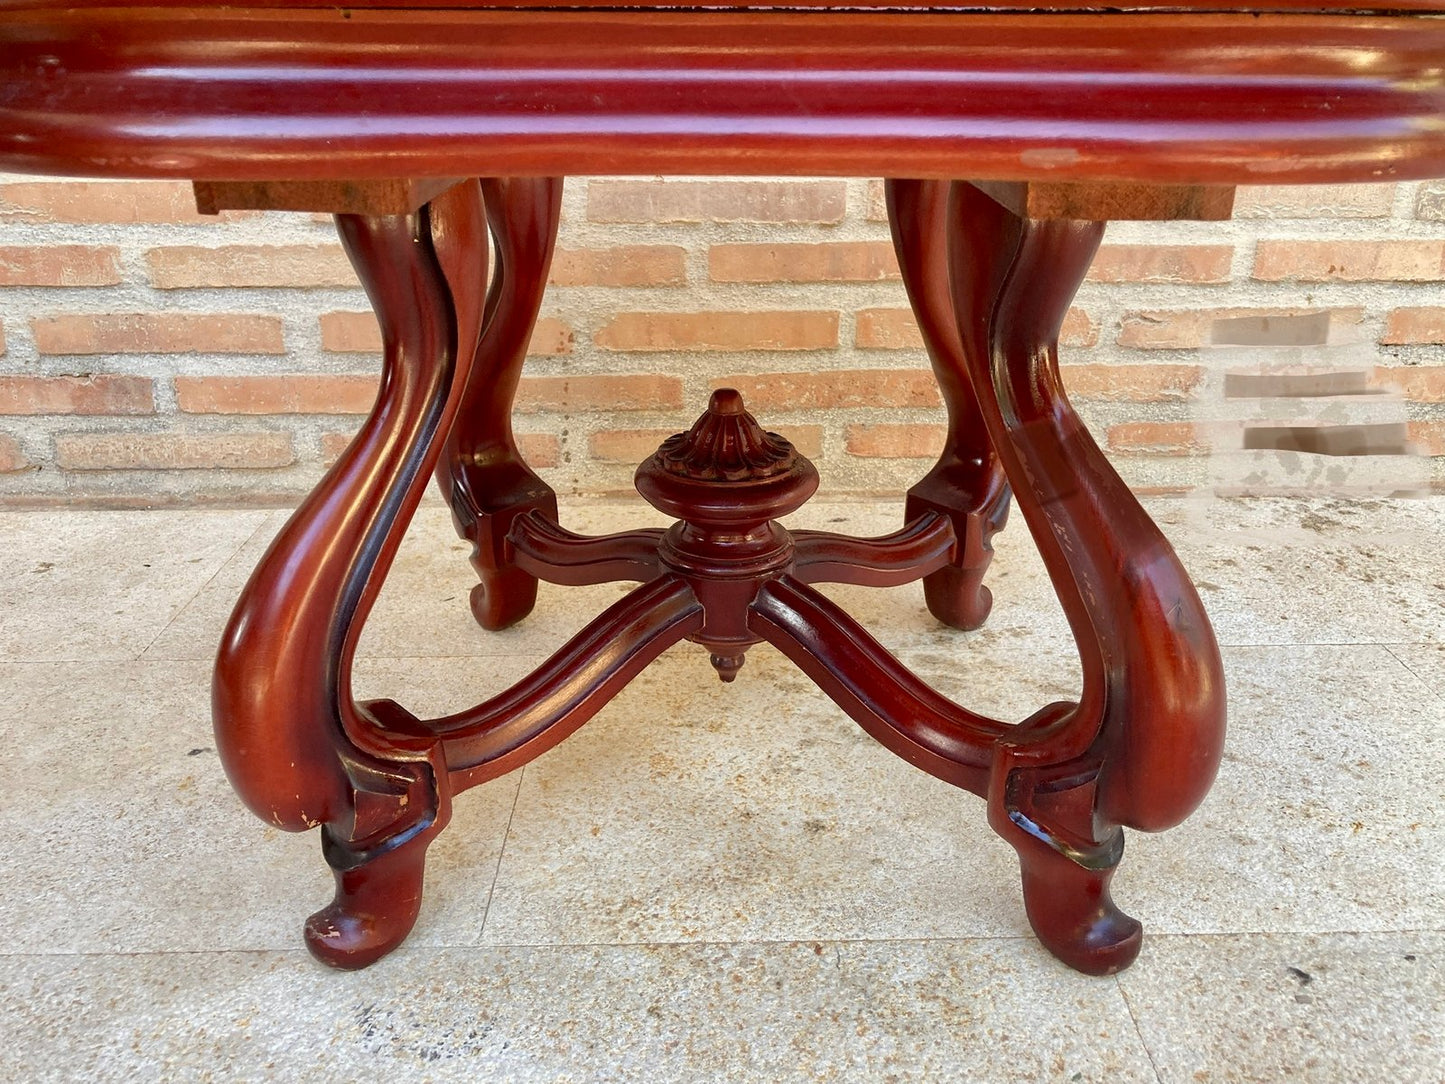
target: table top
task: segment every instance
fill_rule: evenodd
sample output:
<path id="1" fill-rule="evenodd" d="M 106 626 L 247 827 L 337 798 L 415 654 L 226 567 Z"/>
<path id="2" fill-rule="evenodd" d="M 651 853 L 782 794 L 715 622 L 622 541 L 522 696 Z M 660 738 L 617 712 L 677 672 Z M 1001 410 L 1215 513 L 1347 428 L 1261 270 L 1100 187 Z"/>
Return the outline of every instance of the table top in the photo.
<path id="1" fill-rule="evenodd" d="M 1392 0 L 1393 14 L 1283 11 L 1259 15 L 1217 2 L 1214 11 L 1141 11 L 539 10 L 430 0 L 425 6 L 373 0 L 340 8 L 291 0 L 256 0 L 246 5 L 10 1 L 0 13 L 0 169 L 89 176 L 315 180 L 579 173 L 812 174 L 1233 184 L 1368 181 L 1445 175 L 1445 19 L 1424 13 L 1445 5 Z M 1331 7 L 1274 0 L 1274 8 Z"/>

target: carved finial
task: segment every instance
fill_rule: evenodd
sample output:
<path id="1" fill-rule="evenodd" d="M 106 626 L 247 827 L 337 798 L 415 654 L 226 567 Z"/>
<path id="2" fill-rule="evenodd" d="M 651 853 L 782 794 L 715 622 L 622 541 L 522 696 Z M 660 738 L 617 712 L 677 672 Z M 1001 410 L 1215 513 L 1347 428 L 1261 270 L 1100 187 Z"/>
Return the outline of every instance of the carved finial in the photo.
<path id="1" fill-rule="evenodd" d="M 764 431 L 745 407 L 740 393 L 733 389 L 719 389 L 712 394 L 707 410 L 687 433 L 674 436 L 665 441 L 657 454 L 660 464 L 667 473 L 688 479 L 727 482 L 761 480 L 785 474 L 793 469 L 797 455 L 791 443 L 777 434 Z"/>
<path id="2" fill-rule="evenodd" d="M 745 662 L 745 655 L 741 652 L 733 654 L 723 655 L 711 653 L 709 657 L 710 662 L 723 682 L 732 683 Z"/>

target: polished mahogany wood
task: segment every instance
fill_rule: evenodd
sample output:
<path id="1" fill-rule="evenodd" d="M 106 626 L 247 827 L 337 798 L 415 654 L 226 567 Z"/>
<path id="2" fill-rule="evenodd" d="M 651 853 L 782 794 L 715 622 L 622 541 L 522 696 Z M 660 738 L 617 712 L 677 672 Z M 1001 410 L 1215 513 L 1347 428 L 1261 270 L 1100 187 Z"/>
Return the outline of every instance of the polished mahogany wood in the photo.
<path id="1" fill-rule="evenodd" d="M 510 560 L 504 546 L 514 518 L 536 511 L 557 520 L 556 494 L 527 466 L 516 444 L 511 421 L 512 407 L 528 346 L 544 292 L 559 226 L 563 179 L 557 177 L 484 180 L 482 187 L 496 252 L 495 270 L 487 298 L 481 338 L 475 345 L 476 361 L 437 470 L 437 479 L 450 504 L 459 534 L 473 544 L 472 562 L 481 580 L 470 595 L 473 614 L 484 629 L 499 630 L 520 621 L 535 606 L 537 578 Z"/>
<path id="2" fill-rule="evenodd" d="M 384 344 L 383 377 L 377 404 L 350 446 L 278 535 L 245 588 L 223 638 L 214 673 L 213 711 L 218 753 L 238 793 L 257 814 L 277 827 L 297 831 L 321 826 L 325 857 L 336 873 L 336 900 L 308 921 L 305 938 L 314 955 L 335 967 L 363 967 L 400 943 L 412 926 L 419 906 L 425 848 L 449 818 L 450 794 L 439 741 L 408 739 L 351 697 L 351 663 L 360 632 L 450 427 L 471 355 L 457 353 L 456 344 L 477 338 L 487 254 L 481 194 L 475 182 L 458 186 L 416 214 L 375 218 L 340 216 L 337 229 L 380 319 Z"/>
<path id="3" fill-rule="evenodd" d="M 709 0 L 702 6 L 695 0 L 654 0 L 642 6 L 635 0 L 350 0 L 344 5 L 313 0 L 111 0 L 65 0 L 60 6 L 53 0 L 6 0 L 7 5 L 18 10 L 63 7 L 148 8 L 177 8 L 203 12 L 209 9 L 326 9 L 354 12 L 375 9 L 405 10 L 452 9 L 479 11 L 495 8 L 584 9 L 618 7 L 654 10 L 710 8 L 826 7 L 835 10 L 873 10 L 901 7 L 913 10 L 961 11 L 967 13 L 1048 10 L 1111 13 L 1157 9 L 1210 11 L 1338 13 L 1421 13 L 1445 11 L 1442 0 L 1371 0 L 1367 2 L 1325 3 L 1321 0 L 1099 0 L 1076 0 L 1064 3 L 1045 3 L 1040 0 L 984 0 L 962 3 L 957 0 L 790 0 L 784 5 L 774 5 L 755 0 Z"/>
<path id="4" fill-rule="evenodd" d="M 981 627 L 991 607 L 993 597 L 982 581 L 992 556 L 991 539 L 1006 524 L 1010 494 L 1002 464 L 994 451 L 971 384 L 963 369 L 962 350 L 948 272 L 947 184 L 897 179 L 885 183 L 886 207 L 904 283 L 947 411 L 948 424 L 944 446 L 937 463 L 907 494 L 904 519 L 911 520 L 929 511 L 949 517 L 960 543 L 949 563 L 924 578 L 925 601 L 931 613 L 946 625 L 965 630 Z"/>
<path id="5" fill-rule="evenodd" d="M 1445 83 L 1432 76 L 1445 52 L 1445 21 L 1424 17 L 1351 14 L 731 11 L 125 7 L 46 6 L 0 9 L 0 168 L 16 171 L 234 181 L 676 173 L 775 173 L 982 179 L 1195 184 L 1341 182 L 1445 175 Z"/>
<path id="6" fill-rule="evenodd" d="M 1056 364 L 1059 326 L 1110 219 L 1224 218 L 1235 183 L 1360 181 L 1445 175 L 1445 20 L 1422 17 L 1445 6 L 1401 0 L 1366 11 L 1305 2 L 1125 4 L 1129 10 L 1051 10 L 1005 0 L 969 12 L 930 4 L 808 10 L 623 8 L 389 0 L 346 6 L 267 0 L 244 5 L 14 0 L 0 11 L 0 169 L 192 180 L 205 205 L 329 209 L 380 319 L 385 347 L 379 399 L 356 439 L 283 529 L 243 593 L 217 659 L 213 701 L 218 750 L 238 793 L 267 822 L 292 831 L 318 827 L 337 892 L 305 926 L 310 950 L 334 967 L 362 967 L 399 945 L 418 917 L 426 846 L 447 823 L 454 794 L 520 767 L 575 732 L 667 647 L 688 639 L 732 682 L 753 644 L 772 643 L 884 747 L 986 802 L 988 823 L 1019 853 L 1026 914 L 1043 944 L 1072 968 L 1105 974 L 1130 964 L 1142 931 L 1110 898 L 1127 829 L 1161 831 L 1188 816 L 1206 794 L 1223 753 L 1224 691 L 1219 652 L 1200 601 L 1173 552 L 1069 407 Z M 876 539 L 788 529 L 779 521 L 811 496 L 818 474 L 787 440 L 764 429 L 729 388 L 637 471 L 638 490 L 675 524 L 590 538 L 561 527 L 554 495 L 519 456 L 509 416 L 555 243 L 564 173 L 675 173 L 892 175 L 886 203 L 903 279 L 949 414 L 941 458 L 909 492 L 901 528 Z M 501 629 L 532 609 L 538 582 L 638 584 L 512 688 L 443 718 L 419 718 L 394 701 L 355 702 L 349 675 L 358 636 L 429 476 L 441 482 L 481 580 L 472 607 L 482 626 Z M 1039 549 L 1077 645 L 1084 678 L 1079 702 L 1044 704 L 1021 721 L 990 719 L 932 690 L 812 584 L 891 586 L 922 578 L 927 608 L 948 626 L 975 629 L 990 611 L 985 571 L 1012 497 Z M 488 281 L 488 230 L 498 265 Z"/>
<path id="7" fill-rule="evenodd" d="M 1057 364 L 1058 330 L 1104 232 L 1100 221 L 1021 219 L 977 187 L 959 182 L 949 192 L 949 267 L 966 369 L 991 438 L 1074 633 L 1084 672 L 1079 704 L 1044 710 L 999 742 L 989 796 L 990 822 L 1019 852 L 1024 871 L 1024 898 L 1035 930 L 1050 949 L 1080 971 L 1110 971 L 1127 965 L 1138 951 L 1139 925 L 1113 907 L 1107 887 L 1123 844 L 1117 825 L 1156 831 L 1176 824 L 1196 808 L 1212 782 L 1222 754 L 1225 716 L 1224 681 L 1219 653 L 1204 608 L 1173 550 L 1105 458 L 1064 395 Z"/>

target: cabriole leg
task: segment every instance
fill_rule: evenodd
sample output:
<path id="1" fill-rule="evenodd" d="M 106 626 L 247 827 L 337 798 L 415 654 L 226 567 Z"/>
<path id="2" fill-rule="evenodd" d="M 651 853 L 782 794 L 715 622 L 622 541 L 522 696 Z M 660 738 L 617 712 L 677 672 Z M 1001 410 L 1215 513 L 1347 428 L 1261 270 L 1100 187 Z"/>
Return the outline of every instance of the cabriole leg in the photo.
<path id="1" fill-rule="evenodd" d="M 941 622 L 959 629 L 977 629 L 986 619 L 993 599 L 983 580 L 992 556 L 991 537 L 1004 527 L 1009 509 L 1009 488 L 962 364 L 962 348 L 949 285 L 947 227 L 949 182 L 940 181 L 892 180 L 886 182 L 888 216 L 904 282 L 947 410 L 948 424 L 945 446 L 936 465 L 907 493 L 905 523 L 931 510 L 950 518 L 958 541 L 952 562 L 924 577 L 925 601 L 931 613 Z"/>
<path id="2" fill-rule="evenodd" d="M 344 969 L 364 966 L 397 946 L 413 926 L 419 906 L 425 849 L 450 817 L 450 790 L 440 744 L 378 705 L 356 704 L 351 693 L 351 661 L 360 632 L 430 475 L 453 416 L 472 353 L 456 344 L 476 342 L 486 267 L 485 220 L 478 185 L 467 181 L 413 213 L 381 216 L 337 215 L 340 237 L 376 310 L 385 346 L 379 398 L 356 438 L 279 534 L 248 583 L 224 634 L 214 673 L 213 716 L 219 754 L 236 791 L 268 823 L 293 831 L 321 827 L 324 855 L 336 874 L 336 899 L 306 924 L 306 944 L 324 962 Z"/>
<path id="3" fill-rule="evenodd" d="M 473 543 L 472 562 L 481 580 L 471 593 L 471 608 L 478 623 L 489 631 L 505 628 L 524 618 L 536 603 L 537 579 L 511 561 L 505 542 L 515 518 L 535 510 L 554 523 L 558 517 L 555 493 L 524 463 L 512 432 L 511 411 L 527 349 L 547 281 L 560 215 L 562 178 L 484 179 L 482 187 L 497 254 L 494 278 L 488 295 L 472 378 L 465 388 L 459 412 L 437 469 L 437 479 L 452 508 L 459 535 Z"/>
<path id="4" fill-rule="evenodd" d="M 1128 966 L 1139 948 L 1139 924 L 1121 913 L 1110 899 L 1109 883 L 1123 848 L 1122 826 L 1158 831 L 1182 821 L 1201 802 L 1217 771 L 1224 734 L 1224 685 L 1218 649 L 1201 602 L 1171 547 L 1105 458 L 1064 396 L 1057 365 L 1058 328 L 1103 234 L 1103 222 L 1020 217 L 974 185 L 957 183 L 950 196 L 949 261 L 964 364 L 987 428 L 1072 628 L 1082 662 L 1083 686 L 1079 704 L 1051 706 L 997 741 L 989 791 L 990 823 L 1020 852 L 1027 914 L 1044 945 L 1082 972 L 1107 973 Z"/>

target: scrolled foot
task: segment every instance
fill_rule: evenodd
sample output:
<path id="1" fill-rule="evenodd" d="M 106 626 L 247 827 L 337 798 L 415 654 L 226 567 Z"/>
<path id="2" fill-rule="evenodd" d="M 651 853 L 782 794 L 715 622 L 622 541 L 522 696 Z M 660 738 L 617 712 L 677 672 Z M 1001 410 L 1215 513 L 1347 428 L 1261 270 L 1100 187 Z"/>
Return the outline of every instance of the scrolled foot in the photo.
<path id="1" fill-rule="evenodd" d="M 438 825 L 390 850 L 348 868 L 353 855 L 324 835 L 323 847 L 335 874 L 336 892 L 332 903 L 309 917 L 303 930 L 307 947 L 319 961 L 337 969 L 354 970 L 368 966 L 398 947 L 414 927 L 421 904 L 426 848 L 439 829 Z"/>
<path id="2" fill-rule="evenodd" d="M 479 581 L 470 592 L 470 608 L 475 619 L 482 628 L 488 631 L 500 631 L 518 623 L 533 610 L 537 598 L 538 586 L 536 578 L 513 565 L 494 569 L 478 569 Z"/>
<path id="3" fill-rule="evenodd" d="M 952 518 L 959 543 L 954 562 L 924 577 L 925 602 L 930 613 L 943 624 L 966 632 L 981 628 L 990 613 L 993 599 L 990 589 L 983 582 L 993 556 L 992 539 L 1004 526 L 1008 517 L 1011 492 L 999 475 L 984 480 L 985 493 L 967 499 L 968 491 L 960 485 L 947 494 L 939 493 L 940 483 L 946 483 L 953 471 L 937 470 L 910 491 L 906 516 L 929 508 Z"/>
<path id="4" fill-rule="evenodd" d="M 1090 869 L 1036 841 L 1015 844 L 1021 860 L 1024 903 L 1030 923 L 1041 943 L 1067 966 L 1089 975 L 1107 975 L 1126 969 L 1138 955 L 1142 941 L 1142 925 L 1120 910 L 1113 901 L 1108 887 L 1116 867 Z"/>

